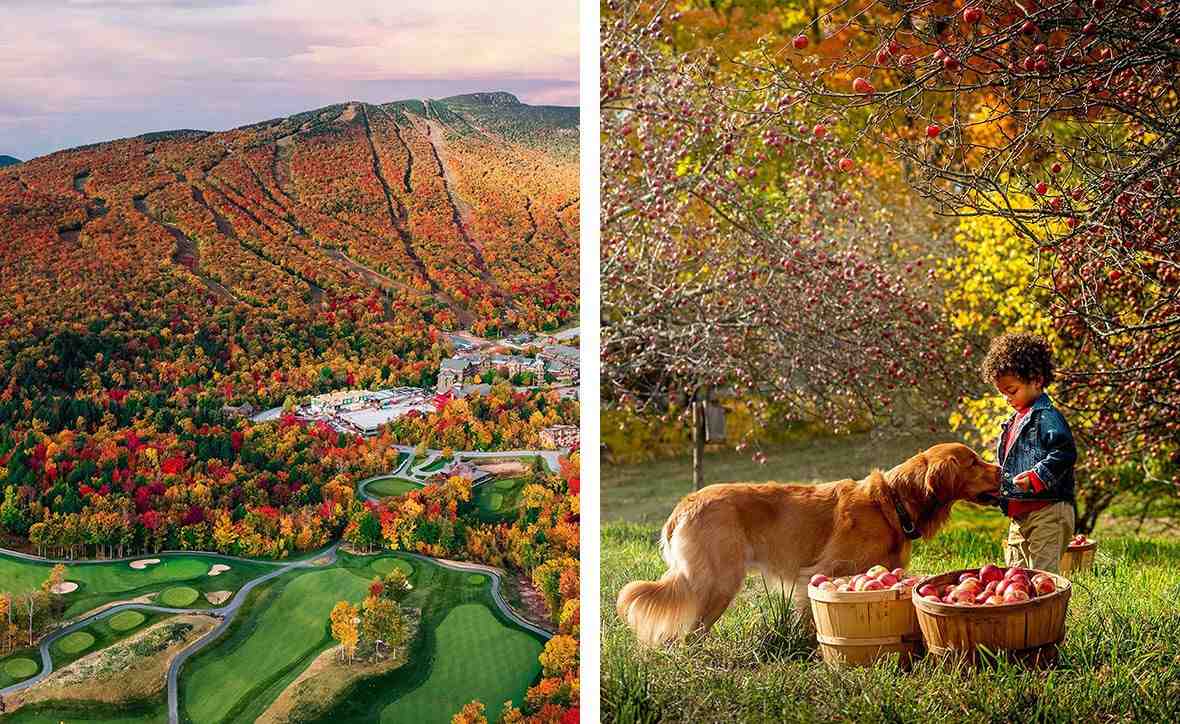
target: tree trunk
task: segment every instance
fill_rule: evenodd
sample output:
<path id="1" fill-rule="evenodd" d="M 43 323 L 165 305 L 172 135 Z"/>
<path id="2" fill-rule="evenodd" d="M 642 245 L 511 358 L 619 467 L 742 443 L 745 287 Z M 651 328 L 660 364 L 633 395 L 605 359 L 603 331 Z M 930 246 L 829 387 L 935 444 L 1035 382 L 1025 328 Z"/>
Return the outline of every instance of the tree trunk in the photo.
<path id="1" fill-rule="evenodd" d="M 704 433 L 704 400 L 692 399 L 693 455 L 693 490 L 699 490 L 704 486 L 703 475 Z"/>

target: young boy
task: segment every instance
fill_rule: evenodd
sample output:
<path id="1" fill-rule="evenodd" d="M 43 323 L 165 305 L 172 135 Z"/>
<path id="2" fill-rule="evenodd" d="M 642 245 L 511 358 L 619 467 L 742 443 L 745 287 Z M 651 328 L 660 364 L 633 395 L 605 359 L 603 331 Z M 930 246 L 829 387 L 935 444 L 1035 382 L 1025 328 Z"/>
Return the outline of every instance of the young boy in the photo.
<path id="1" fill-rule="evenodd" d="M 1077 455 L 1072 434 L 1066 421 L 1044 390 L 1055 379 L 1049 344 L 1037 335 L 1008 333 L 994 339 L 983 362 L 982 374 L 1016 411 L 1003 424 L 996 448 L 996 462 L 1002 467 L 1001 508 L 1012 520 L 1005 544 L 1005 564 L 1059 572 L 1061 558 L 1074 531 L 1074 466 Z"/>

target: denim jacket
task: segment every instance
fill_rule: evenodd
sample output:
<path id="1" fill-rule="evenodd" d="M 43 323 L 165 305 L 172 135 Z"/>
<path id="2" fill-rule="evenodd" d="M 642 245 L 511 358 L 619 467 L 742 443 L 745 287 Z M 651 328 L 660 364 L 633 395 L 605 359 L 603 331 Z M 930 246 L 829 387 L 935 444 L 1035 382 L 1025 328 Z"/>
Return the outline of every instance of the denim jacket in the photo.
<path id="1" fill-rule="evenodd" d="M 1055 407 L 1047 394 L 1043 393 L 1034 402 L 1015 433 L 1015 438 L 1005 455 L 1004 444 L 1016 413 L 1004 421 L 996 447 L 996 461 L 1002 467 L 1001 507 L 1007 514 L 1007 499 L 1030 500 L 1069 501 L 1074 500 L 1074 466 L 1077 456 L 1074 439 L 1065 418 Z M 1014 482 L 1015 475 L 1032 470 L 1045 486 L 1040 492 L 1020 489 Z"/>

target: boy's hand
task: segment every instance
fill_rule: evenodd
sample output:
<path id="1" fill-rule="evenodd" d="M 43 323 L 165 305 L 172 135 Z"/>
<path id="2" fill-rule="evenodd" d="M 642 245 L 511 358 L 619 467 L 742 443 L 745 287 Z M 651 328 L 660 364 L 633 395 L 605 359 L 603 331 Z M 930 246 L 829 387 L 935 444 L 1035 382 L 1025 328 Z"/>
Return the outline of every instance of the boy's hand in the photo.
<path id="1" fill-rule="evenodd" d="M 1025 491 L 1030 491 L 1033 487 L 1032 481 L 1029 472 L 1024 472 L 1017 475 L 1013 480 L 1016 486 Z"/>

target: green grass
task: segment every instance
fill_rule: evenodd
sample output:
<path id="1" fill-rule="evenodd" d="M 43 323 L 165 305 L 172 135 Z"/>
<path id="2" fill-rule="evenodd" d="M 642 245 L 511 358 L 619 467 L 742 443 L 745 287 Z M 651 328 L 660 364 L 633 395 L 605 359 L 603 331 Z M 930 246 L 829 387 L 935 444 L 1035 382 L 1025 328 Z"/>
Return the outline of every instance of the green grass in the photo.
<path id="1" fill-rule="evenodd" d="M 1 720 L 7 724 L 167 724 L 168 720 L 166 703 L 162 698 L 158 701 L 149 702 L 136 706 L 113 706 L 96 702 L 82 702 L 69 706 L 59 703 L 24 707 L 14 714 L 7 715 Z"/>
<path id="2" fill-rule="evenodd" d="M 471 574 L 467 576 L 466 581 L 468 585 L 477 586 L 481 586 L 487 583 L 490 577 L 480 574 Z"/>
<path id="3" fill-rule="evenodd" d="M 69 656 L 77 654 L 90 648 L 96 641 L 95 636 L 85 630 L 81 630 L 70 634 L 57 641 L 53 646 L 64 655 Z"/>
<path id="4" fill-rule="evenodd" d="M 504 519 L 508 514 L 516 508 L 525 483 L 524 478 L 511 478 L 492 482 L 485 483 L 475 488 L 474 497 L 480 519 L 485 522 L 497 522 Z"/>
<path id="5" fill-rule="evenodd" d="M 486 703 L 489 714 L 498 714 L 503 702 L 510 699 L 520 703 L 529 683 L 541 671 L 537 658 L 543 647 L 535 638 L 521 631 L 508 628 L 495 618 L 485 606 L 465 603 L 451 610 L 436 631 L 437 647 L 430 676 L 422 686 L 384 708 L 379 716 L 382 723 L 413 722 L 423 724 L 446 724 L 470 700 L 477 698 Z"/>
<path id="6" fill-rule="evenodd" d="M 382 497 L 399 496 L 418 489 L 422 487 L 419 483 L 401 478 L 381 478 L 368 484 L 365 489 L 371 496 Z"/>
<path id="7" fill-rule="evenodd" d="M 657 548 L 659 525 L 689 485 L 679 466 L 666 462 L 604 471 L 604 518 L 601 559 L 602 721 L 615 722 L 694 721 L 969 721 L 973 722 L 1180 721 L 1180 572 L 1180 541 L 1098 534 L 1103 540 L 1096 572 L 1075 578 L 1064 643 L 1056 670 L 1039 673 L 1005 662 L 975 672 L 955 671 L 928 657 L 906 674 L 890 660 L 862 669 L 834 670 L 821 661 L 810 633 L 781 611 L 754 575 L 709 636 L 657 650 L 643 648 L 613 612 L 617 593 L 628 580 L 658 578 L 666 570 Z M 794 482 L 860 477 L 874 466 L 889 467 L 911 453 L 904 444 L 882 443 L 874 456 L 856 437 L 844 445 L 827 441 L 775 449 L 768 469 L 745 468 L 737 461 L 725 469 L 734 479 Z M 959 503 L 947 527 L 931 541 L 916 541 L 910 570 L 937 572 L 1002 560 L 1001 542 L 1008 523 L 997 511 Z"/>
<path id="8" fill-rule="evenodd" d="M 414 567 L 410 562 L 402 558 L 388 557 L 384 557 L 373 561 L 370 566 L 374 571 L 382 576 L 384 576 L 396 569 L 400 570 L 409 578 L 413 577 Z"/>
<path id="9" fill-rule="evenodd" d="M 273 567 L 265 564 L 226 560 L 215 556 L 194 556 L 180 554 L 158 556 L 162 562 L 140 570 L 131 569 L 127 562 L 87 562 L 67 565 L 66 579 L 80 583 L 79 590 L 62 596 L 66 607 L 63 615 L 69 619 L 112 601 L 133 599 L 146 594 L 155 593 L 172 584 L 182 583 L 201 592 L 220 590 L 236 590 L 246 581 L 270 571 Z M 0 553 L 0 590 L 17 593 L 38 588 L 49 574 L 53 564 L 27 561 Z M 213 578 L 206 575 L 212 565 L 220 562 L 229 563 L 233 569 Z M 204 606 L 203 600 L 196 605 Z"/>
<path id="10" fill-rule="evenodd" d="M 132 610 L 126 610 L 114 615 L 107 619 L 107 623 L 113 631 L 120 632 L 129 631 L 137 627 L 144 622 L 146 618 L 144 614 L 138 611 Z"/>
<path id="11" fill-rule="evenodd" d="M 244 622 L 236 633 L 212 645 L 191 660 L 184 670 L 182 685 L 185 711 L 192 722 L 213 722 L 254 720 L 243 713 L 259 693 L 300 663 L 305 664 L 329 642 L 327 620 L 332 607 L 340 600 L 359 601 L 366 591 L 368 579 L 337 567 L 290 574 L 280 579 L 274 592 L 259 605 L 238 613 Z"/>
<path id="12" fill-rule="evenodd" d="M 23 680 L 33 676 L 41 670 L 41 664 L 31 659 L 21 657 L 7 660 L 4 665 L 4 672 L 15 682 Z"/>
<path id="13" fill-rule="evenodd" d="M 200 597 L 200 593 L 195 589 L 185 586 L 179 586 L 170 588 L 162 592 L 158 597 L 159 604 L 165 606 L 173 608 L 182 608 L 189 607 Z"/>
<path id="14" fill-rule="evenodd" d="M 425 467 L 421 468 L 421 472 L 427 472 L 425 473 L 434 472 L 440 470 L 451 461 L 451 458 L 444 457 L 440 457 Z"/>

